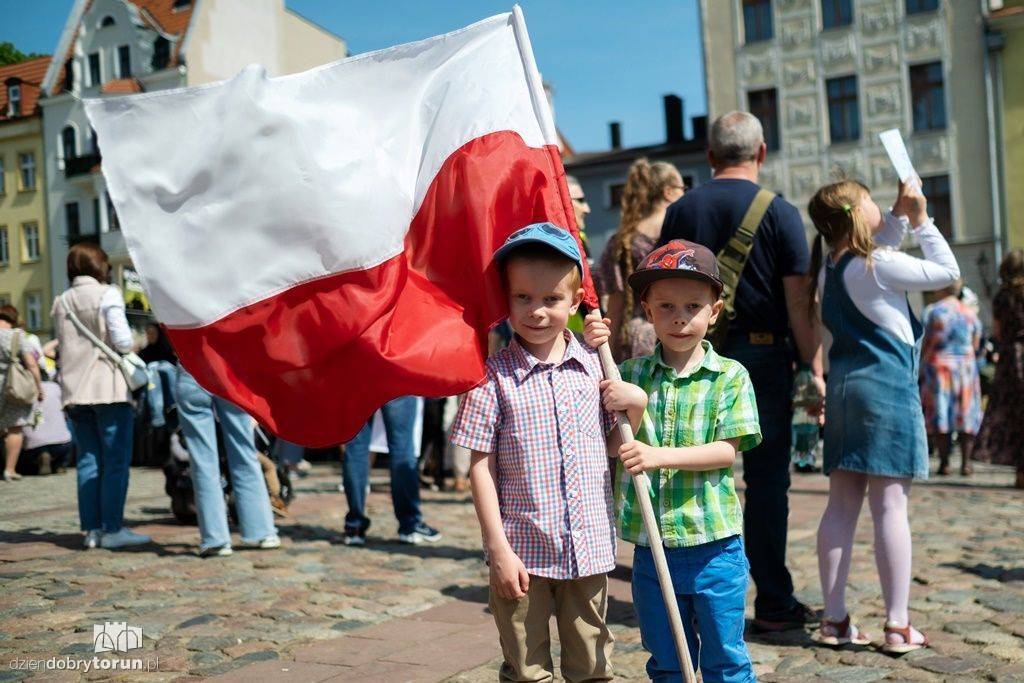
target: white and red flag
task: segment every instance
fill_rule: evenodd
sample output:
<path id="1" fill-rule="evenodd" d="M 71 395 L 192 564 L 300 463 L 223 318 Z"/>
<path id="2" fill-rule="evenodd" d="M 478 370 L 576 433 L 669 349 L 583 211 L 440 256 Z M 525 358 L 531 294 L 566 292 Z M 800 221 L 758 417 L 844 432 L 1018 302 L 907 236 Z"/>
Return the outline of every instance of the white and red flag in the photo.
<path id="1" fill-rule="evenodd" d="M 551 115 L 518 8 L 453 33 L 350 58 L 289 77 L 267 78 L 261 67 L 251 66 L 229 81 L 184 89 L 86 101 L 86 111 L 98 137 L 109 192 L 118 213 L 130 255 L 182 361 L 205 388 L 242 406 L 278 435 L 303 445 L 322 446 L 348 440 L 380 404 L 404 394 L 443 396 L 463 392 L 483 379 L 486 330 L 506 315 L 506 303 L 491 255 L 511 232 L 532 222 L 549 221 L 576 231 Z M 597 304 L 588 274 L 586 284 L 590 305 Z"/>

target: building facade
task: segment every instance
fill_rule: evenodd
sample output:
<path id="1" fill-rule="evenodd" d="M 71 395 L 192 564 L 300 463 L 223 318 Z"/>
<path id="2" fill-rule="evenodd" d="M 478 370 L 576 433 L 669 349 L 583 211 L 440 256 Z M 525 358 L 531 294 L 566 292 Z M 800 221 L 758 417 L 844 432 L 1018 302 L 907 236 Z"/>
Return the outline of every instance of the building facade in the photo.
<path id="1" fill-rule="evenodd" d="M 769 152 L 761 183 L 785 196 L 806 214 L 806 203 L 819 186 L 843 176 L 865 181 L 879 205 L 886 206 L 896 197 L 897 178 L 877 135 L 885 129 L 900 128 L 938 226 L 950 239 L 967 283 L 986 301 L 992 289 L 992 261 L 999 245 L 999 201 L 991 143 L 995 133 L 986 112 L 985 33 L 981 2 L 954 0 L 700 0 L 709 118 L 736 109 L 754 112 L 764 124 Z"/>
<path id="2" fill-rule="evenodd" d="M 133 268 L 101 170 L 102 157 L 81 102 L 86 98 L 121 95 L 202 84 L 232 77 L 247 64 L 262 63 L 269 76 L 284 75 L 348 56 L 344 41 L 286 9 L 282 0 L 75 0 L 43 84 L 42 108 L 52 288 L 57 293 L 67 286 L 65 263 L 68 246 L 84 240 L 100 244 L 111 258 L 113 281 L 124 288 L 129 311 L 148 308 Z"/>
<path id="3" fill-rule="evenodd" d="M 1002 143 L 998 149 L 1001 174 L 1000 190 L 1004 200 L 1005 214 L 1004 223 L 1006 227 L 1005 240 L 1007 248 L 1024 248 L 1024 194 L 1018 190 L 1024 186 L 1024 0 L 1004 0 L 1000 2 L 990 2 L 990 12 L 987 18 L 988 36 L 989 80 L 992 85 L 992 101 L 994 112 L 999 118 L 998 122 Z"/>
<path id="4" fill-rule="evenodd" d="M 665 143 L 629 148 L 620 147 L 621 131 L 618 123 L 611 123 L 610 149 L 606 151 L 568 154 L 562 158 L 567 173 L 575 176 L 579 181 L 592 211 L 586 219 L 586 232 L 592 260 L 598 260 L 607 242 L 618 229 L 620 220 L 620 199 L 630 167 L 637 158 L 646 157 L 650 162 L 663 161 L 676 165 L 687 187 L 692 187 L 709 179 L 711 175 L 706 156 L 706 116 L 694 117 L 692 121 L 693 136 L 688 139 L 684 137 L 682 99 L 673 95 L 666 95 L 663 100 L 665 113 Z"/>
<path id="5" fill-rule="evenodd" d="M 29 331 L 44 332 L 50 328 L 49 309 L 52 294 L 48 255 L 47 215 L 45 201 L 43 126 L 38 104 L 40 89 L 50 58 L 41 57 L 16 64 L 0 67 L 0 304 L 14 304 Z"/>

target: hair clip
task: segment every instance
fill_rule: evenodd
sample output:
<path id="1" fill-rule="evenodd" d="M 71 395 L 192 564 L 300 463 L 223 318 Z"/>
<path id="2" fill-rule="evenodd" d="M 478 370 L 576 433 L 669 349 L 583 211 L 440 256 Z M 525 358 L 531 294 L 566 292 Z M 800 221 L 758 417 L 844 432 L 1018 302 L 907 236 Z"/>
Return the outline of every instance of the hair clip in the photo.
<path id="1" fill-rule="evenodd" d="M 851 205 L 849 204 L 842 204 L 842 208 L 848 215 L 851 211 Z"/>

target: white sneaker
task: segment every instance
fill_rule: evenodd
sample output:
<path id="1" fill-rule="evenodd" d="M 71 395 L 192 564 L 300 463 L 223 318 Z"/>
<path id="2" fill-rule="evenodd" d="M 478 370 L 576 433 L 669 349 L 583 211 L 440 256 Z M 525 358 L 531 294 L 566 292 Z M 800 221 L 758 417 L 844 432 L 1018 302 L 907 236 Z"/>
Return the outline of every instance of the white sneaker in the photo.
<path id="1" fill-rule="evenodd" d="M 204 549 L 200 549 L 199 553 L 199 557 L 203 558 L 214 557 L 224 557 L 231 556 L 233 553 L 232 547 L 228 544 L 210 547 Z"/>
<path id="2" fill-rule="evenodd" d="M 87 532 L 84 539 L 83 546 L 84 549 L 96 549 L 100 544 L 103 534 L 102 530 L 98 529 L 94 529 Z"/>
<path id="3" fill-rule="evenodd" d="M 279 537 L 275 535 L 272 535 L 255 542 L 242 542 L 239 547 L 246 549 L 250 549 L 267 550 L 280 548 L 281 544 Z"/>
<path id="4" fill-rule="evenodd" d="M 138 534 L 124 527 L 116 532 L 102 534 L 100 541 L 100 547 L 108 549 L 115 549 L 145 544 L 152 540 L 149 536 Z"/>

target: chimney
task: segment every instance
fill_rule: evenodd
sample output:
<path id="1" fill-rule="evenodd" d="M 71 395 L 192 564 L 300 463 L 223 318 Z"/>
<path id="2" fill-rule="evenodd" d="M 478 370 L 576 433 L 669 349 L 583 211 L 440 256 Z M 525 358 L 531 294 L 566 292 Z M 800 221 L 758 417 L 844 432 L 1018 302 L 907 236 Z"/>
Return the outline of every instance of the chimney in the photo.
<path id="1" fill-rule="evenodd" d="M 693 140 L 705 143 L 707 143 L 708 128 L 708 119 L 706 115 L 692 117 Z"/>
<path id="2" fill-rule="evenodd" d="M 621 149 L 622 146 L 621 141 L 621 123 L 616 121 L 609 124 L 610 132 L 611 149 L 616 150 Z"/>
<path id="3" fill-rule="evenodd" d="M 663 97 L 665 120 L 666 142 L 668 144 L 679 143 L 684 141 L 683 113 L 683 102 L 681 98 L 674 94 L 668 94 Z"/>

